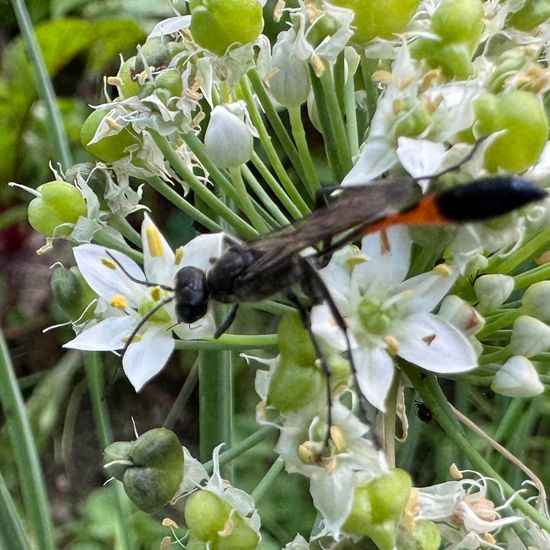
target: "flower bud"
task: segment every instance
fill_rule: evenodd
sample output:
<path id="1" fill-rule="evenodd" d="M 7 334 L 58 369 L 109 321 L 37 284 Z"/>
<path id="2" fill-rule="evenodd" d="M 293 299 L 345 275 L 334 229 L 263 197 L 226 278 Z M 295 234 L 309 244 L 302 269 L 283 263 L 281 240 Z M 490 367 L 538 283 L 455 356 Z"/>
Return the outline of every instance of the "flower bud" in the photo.
<path id="1" fill-rule="evenodd" d="M 544 322 L 550 322 L 550 281 L 541 281 L 530 286 L 525 292 L 522 298 L 522 312 L 526 314 L 534 317 Z"/>
<path id="2" fill-rule="evenodd" d="M 474 283 L 474 289 L 479 302 L 479 307 L 480 311 L 491 311 L 501 306 L 508 298 L 514 289 L 514 281 L 513 277 L 501 274 L 481 275 Z"/>
<path id="3" fill-rule="evenodd" d="M 184 455 L 180 442 L 173 432 L 165 428 L 157 428 L 149 431 L 140 436 L 136 441 L 119 443 L 115 446 L 111 445 L 105 449 L 105 460 L 107 464 L 114 459 L 128 461 L 125 465 L 121 464 L 113 466 L 118 474 L 122 474 L 122 479 L 126 493 L 138 508 L 146 512 L 152 511 L 166 504 L 176 495 L 183 477 L 184 463 Z"/>
<path id="4" fill-rule="evenodd" d="M 269 80 L 270 89 L 273 96 L 280 104 L 286 107 L 297 107 L 303 104 L 307 100 L 310 88 L 309 72 L 307 63 L 298 57 L 294 51 L 294 43 L 296 36 L 295 30 L 291 29 L 280 34 L 273 49 L 273 54 L 271 64 L 274 74 Z"/>
<path id="5" fill-rule="evenodd" d="M 494 377 L 491 388 L 495 393 L 511 397 L 532 397 L 538 395 L 544 391 L 544 387 L 538 378 L 538 374 L 534 366 L 527 358 L 520 356 L 513 356 L 498 370 Z"/>
<path id="6" fill-rule="evenodd" d="M 262 7 L 258 0 L 194 0 L 190 3 L 191 15 L 191 33 L 197 44 L 220 56 L 224 55 L 228 47 L 235 43 L 242 44 L 252 43 L 257 39 L 263 28 L 263 20 Z"/>
<path id="7" fill-rule="evenodd" d="M 61 236 L 70 234 L 73 226 L 77 221 L 79 217 L 87 215 L 87 207 L 83 196 L 79 189 L 74 186 L 62 181 L 52 181 L 39 186 L 36 191 L 39 195 L 30 202 L 28 208 L 28 220 L 34 230 L 46 236 Z"/>
<path id="8" fill-rule="evenodd" d="M 537 319 L 524 315 L 518 318 L 514 323 L 510 343 L 514 354 L 529 357 L 536 355 L 550 348 L 550 327 Z"/>
<path id="9" fill-rule="evenodd" d="M 81 319 L 82 314 L 96 297 L 95 293 L 92 290 L 81 275 L 77 268 L 73 266 L 68 270 L 62 267 L 56 268 L 52 274 L 50 284 L 55 298 L 58 303 L 72 321 L 78 320 L 81 321 L 88 320 L 93 314 L 93 308 L 89 308 L 85 317 Z"/>
<path id="10" fill-rule="evenodd" d="M 253 141 L 252 135 L 243 120 L 224 106 L 218 105 L 213 109 L 209 123 L 205 134 L 204 141 L 205 148 L 208 155 L 219 167 L 224 168 L 237 167 L 246 162 L 250 159 L 252 153 Z"/>
<path id="11" fill-rule="evenodd" d="M 450 295 L 445 297 L 441 304 L 438 315 L 449 322 L 467 335 L 474 335 L 483 328 L 485 321 L 475 308 L 455 295 Z"/>

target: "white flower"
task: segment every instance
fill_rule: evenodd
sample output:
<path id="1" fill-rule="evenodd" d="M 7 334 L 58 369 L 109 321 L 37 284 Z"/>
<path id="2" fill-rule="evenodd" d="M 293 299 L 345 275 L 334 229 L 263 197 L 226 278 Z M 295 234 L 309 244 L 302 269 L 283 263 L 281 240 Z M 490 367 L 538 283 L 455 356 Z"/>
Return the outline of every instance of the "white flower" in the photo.
<path id="1" fill-rule="evenodd" d="M 452 481 L 428 487 L 416 489 L 418 498 L 415 519 L 426 519 L 447 524 L 438 526 L 445 541 L 453 543 L 445 550 L 473 549 L 489 547 L 496 548 L 500 547 L 489 542 L 492 538 L 491 534 L 503 526 L 522 521 L 522 517 L 508 514 L 506 518 L 501 517 L 500 510 L 509 508 L 510 500 L 498 507 L 487 497 L 488 483 L 492 482 L 497 485 L 497 489 L 501 493 L 497 482 L 474 472 L 480 479 L 463 479 L 459 481 Z"/>
<path id="2" fill-rule="evenodd" d="M 374 449 L 373 443 L 367 438 L 368 428 L 349 409 L 338 403 L 334 403 L 332 410 L 331 440 L 328 444 L 330 455 L 323 451 L 326 426 L 312 412 L 314 408 L 304 408 L 297 414 L 288 414 L 281 427 L 281 434 L 275 451 L 284 459 L 286 470 L 291 473 L 299 473 L 310 478 L 310 491 L 315 507 L 322 514 L 326 530 L 337 538 L 343 524 L 349 515 L 353 503 L 354 489 L 360 474 L 362 483 L 389 471 L 382 453 Z"/>
<path id="3" fill-rule="evenodd" d="M 496 393 L 507 396 L 514 397 L 533 397 L 540 394 L 544 391 L 544 386 L 539 379 L 538 374 L 533 364 L 526 357 L 520 356 L 513 356 L 505 362 L 496 373 L 490 388 Z"/>
<path id="4" fill-rule="evenodd" d="M 88 326 L 63 347 L 94 351 L 113 351 L 122 349 L 144 316 L 163 300 L 168 300 L 172 293 L 158 286 L 145 285 L 135 281 L 149 282 L 169 288 L 173 287 L 175 273 L 184 266 L 193 266 L 206 271 L 212 258 L 221 254 L 223 234 L 202 235 L 194 239 L 174 254 L 167 243 L 149 217 L 145 216 L 142 226 L 142 236 L 144 255 L 144 271 L 132 260 L 120 252 L 91 244 L 75 247 L 73 251 L 80 272 L 93 291 L 110 305 L 99 319 L 93 320 Z M 161 370 L 169 358 L 175 346 L 172 331 L 181 339 L 200 338 L 213 335 L 215 328 L 212 314 L 208 313 L 192 326 L 177 323 L 173 301 L 154 314 L 143 326 L 132 340 L 122 360 L 124 370 L 137 392 L 151 378 Z"/>
<path id="5" fill-rule="evenodd" d="M 476 355 L 470 342 L 460 331 L 445 320 L 431 313 L 454 283 L 456 275 L 450 266 L 438 266 L 434 271 L 404 280 L 408 270 L 411 244 L 406 228 L 396 227 L 387 231 L 387 241 L 381 235 L 371 235 L 364 238 L 360 255 L 351 253 L 351 247 L 337 253 L 320 274 L 330 291 L 349 329 L 353 356 L 357 370 L 360 389 L 370 403 L 384 412 L 386 398 L 394 377 L 394 366 L 392 356 L 396 355 L 426 370 L 437 373 L 460 373 L 476 368 Z M 312 328 L 327 344 L 341 351 L 346 351 L 345 339 L 335 323 L 329 308 L 323 304 L 312 309 Z"/>

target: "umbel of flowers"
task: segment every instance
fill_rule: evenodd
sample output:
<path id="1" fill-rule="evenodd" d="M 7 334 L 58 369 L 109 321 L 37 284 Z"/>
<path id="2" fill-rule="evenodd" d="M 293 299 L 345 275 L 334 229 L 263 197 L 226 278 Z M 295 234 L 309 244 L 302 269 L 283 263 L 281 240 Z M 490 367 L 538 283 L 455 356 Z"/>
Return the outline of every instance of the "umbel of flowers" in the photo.
<path id="1" fill-rule="evenodd" d="M 32 226 L 47 237 L 44 253 L 61 237 L 73 243 L 77 271 L 58 272 L 54 288 L 77 334 L 65 347 L 99 351 L 125 351 L 122 360 L 126 375 L 137 390 L 158 374 L 180 341 L 203 339 L 207 345 L 217 329 L 212 303 L 205 304 L 204 317 L 189 326 L 178 322 L 172 291 L 176 271 L 187 265 L 206 272 L 230 242 L 255 239 L 308 215 L 323 184 L 367 185 L 374 180 L 409 178 L 427 193 L 504 172 L 519 175 L 544 186 L 550 175 L 547 116 L 543 99 L 550 85 L 547 66 L 550 4 L 539 0 L 416 0 L 379 2 L 353 0 L 277 2 L 272 15 L 285 24 L 276 37 L 264 37 L 262 3 L 257 0 L 189 0 L 189 13 L 159 23 L 133 57 L 122 62 L 117 75 L 106 79 L 116 94 L 97 107 L 82 126 L 82 143 L 98 163 L 77 166 L 37 189 L 28 212 Z M 542 492 L 532 506 L 501 479 L 492 479 L 498 490 L 487 493 L 489 467 L 463 435 L 437 381 L 441 376 L 491 388 L 502 395 L 533 398 L 544 390 L 550 329 L 550 269 L 543 253 L 550 247 L 547 204 L 542 202 L 484 224 L 409 230 L 399 227 L 355 241 L 335 252 L 319 273 L 348 329 L 349 343 L 326 303 L 308 304 L 314 341 L 297 316 L 282 318 L 277 337 L 278 353 L 257 373 L 258 421 L 281 429 L 276 451 L 287 470 L 309 478 L 311 497 L 320 518 L 313 533 L 299 535 L 285 547 L 299 550 L 367 538 L 381 550 L 399 549 L 550 547 L 550 525 Z M 414 490 L 408 473 L 395 468 L 395 436 L 408 430 L 404 399 L 412 385 L 448 437 L 480 472 L 465 480 Z M 218 468 L 214 482 L 192 477 L 197 491 L 187 499 L 188 548 L 256 548 L 260 541 L 259 518 L 250 499 L 221 479 Z M 159 212 L 145 213 L 140 237 L 125 218 L 151 206 L 141 201 L 144 185 L 159 193 L 208 232 L 172 251 L 154 222 L 165 216 Z M 128 443 L 117 449 L 115 478 L 136 476 L 138 445 Z M 176 497 L 173 478 L 151 504 L 134 498 L 143 509 L 152 509 Z M 183 467 L 179 458 L 169 458 L 170 467 L 155 466 L 158 477 Z M 499 530 L 507 524 L 521 524 L 521 529 Z"/>

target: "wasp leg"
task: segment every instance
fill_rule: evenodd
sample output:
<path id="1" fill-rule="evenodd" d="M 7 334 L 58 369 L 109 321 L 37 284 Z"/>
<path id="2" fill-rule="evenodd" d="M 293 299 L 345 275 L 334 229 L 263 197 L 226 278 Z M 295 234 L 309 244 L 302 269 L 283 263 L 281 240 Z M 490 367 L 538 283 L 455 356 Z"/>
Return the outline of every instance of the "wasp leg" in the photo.
<path id="1" fill-rule="evenodd" d="M 229 329 L 235 319 L 237 312 L 239 304 L 235 302 L 232 306 L 230 311 L 219 327 L 216 330 L 214 334 L 214 338 L 217 339 Z"/>

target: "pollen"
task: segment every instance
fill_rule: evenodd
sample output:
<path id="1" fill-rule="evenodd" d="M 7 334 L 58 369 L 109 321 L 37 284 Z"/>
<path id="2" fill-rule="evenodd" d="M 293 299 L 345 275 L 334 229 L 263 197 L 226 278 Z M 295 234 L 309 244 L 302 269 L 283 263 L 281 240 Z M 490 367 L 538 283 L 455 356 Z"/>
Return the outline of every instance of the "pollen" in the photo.
<path id="1" fill-rule="evenodd" d="M 451 276 L 453 272 L 451 267 L 447 264 L 443 263 L 444 264 L 439 264 L 434 267 L 433 272 L 438 275 L 445 276 Z"/>
<path id="2" fill-rule="evenodd" d="M 173 529 L 178 529 L 179 527 L 177 523 L 172 519 L 167 517 L 163 519 L 162 524 L 165 528 L 166 527 Z"/>
<path id="3" fill-rule="evenodd" d="M 347 267 L 352 268 L 363 263 L 367 262 L 369 258 L 365 254 L 361 253 L 358 253 L 350 255 L 345 259 Z"/>
<path id="4" fill-rule="evenodd" d="M 107 79 L 107 84 L 113 86 L 122 86 L 123 84 L 123 82 L 121 78 L 117 76 L 109 76 Z"/>
<path id="5" fill-rule="evenodd" d="M 106 116 L 105 121 L 107 125 L 111 130 L 120 131 L 122 128 L 123 127 L 119 124 L 113 119 L 109 117 L 107 117 Z"/>
<path id="6" fill-rule="evenodd" d="M 155 301 L 159 301 L 161 297 L 161 288 L 158 286 L 156 286 L 151 289 L 151 296 Z"/>
<path id="7" fill-rule="evenodd" d="M 181 246 L 175 250 L 175 265 L 178 266 L 182 264 L 185 254 L 184 248 L 185 247 Z"/>
<path id="8" fill-rule="evenodd" d="M 141 336 L 135 334 L 131 341 L 131 344 L 137 343 L 141 341 L 142 340 Z M 127 344 L 129 342 L 129 338 L 122 338 L 122 342 L 123 344 Z"/>
<path id="9" fill-rule="evenodd" d="M 108 258 L 102 258 L 101 261 L 103 265 L 110 269 L 115 270 L 117 269 L 117 266 L 115 262 Z"/>
<path id="10" fill-rule="evenodd" d="M 487 543 L 491 545 L 494 545 L 496 542 L 496 540 L 494 536 L 490 533 L 485 533 L 482 538 Z"/>
<path id="11" fill-rule="evenodd" d="M 330 437 L 332 442 L 333 442 L 336 449 L 339 453 L 346 449 L 345 443 L 345 439 L 343 434 L 341 430 L 336 426 L 330 426 Z"/>
<path id="12" fill-rule="evenodd" d="M 161 237 L 160 233 L 154 225 L 149 225 L 146 230 L 146 237 L 150 252 L 151 256 L 156 257 L 161 257 L 163 254 L 163 249 Z"/>
<path id="13" fill-rule="evenodd" d="M 394 336 L 388 335 L 383 338 L 385 343 L 388 347 L 388 352 L 393 355 L 396 355 L 399 351 L 400 347 L 400 343 L 399 342 Z"/>
<path id="14" fill-rule="evenodd" d="M 126 297 L 121 294 L 116 294 L 111 298 L 110 303 L 111 306 L 121 310 L 123 310 L 127 308 L 128 304 Z"/>

